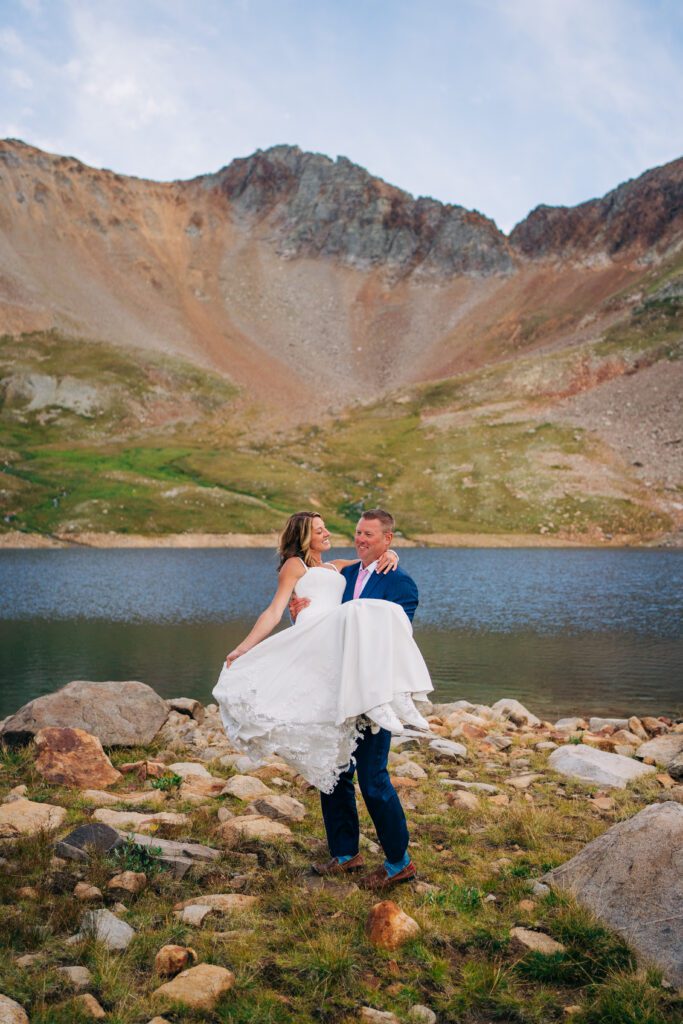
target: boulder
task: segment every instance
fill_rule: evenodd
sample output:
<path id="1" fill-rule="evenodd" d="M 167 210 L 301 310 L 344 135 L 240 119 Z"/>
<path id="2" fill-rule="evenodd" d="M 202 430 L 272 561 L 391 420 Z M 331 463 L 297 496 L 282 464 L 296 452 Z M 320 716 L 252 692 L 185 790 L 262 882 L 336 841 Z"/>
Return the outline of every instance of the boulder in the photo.
<path id="1" fill-rule="evenodd" d="M 509 777 L 504 780 L 504 783 L 518 790 L 522 790 L 526 789 L 536 781 L 542 777 L 540 774 L 531 772 Z"/>
<path id="2" fill-rule="evenodd" d="M 194 949 L 174 944 L 166 944 L 156 953 L 154 966 L 157 973 L 162 976 L 169 977 L 177 974 L 191 965 L 198 958 Z"/>
<path id="3" fill-rule="evenodd" d="M 99 902 L 103 896 L 101 889 L 87 882 L 79 881 L 75 886 L 73 890 L 73 894 L 80 902 Z"/>
<path id="4" fill-rule="evenodd" d="M 203 722 L 205 715 L 205 710 L 200 701 L 190 698 L 179 697 L 168 699 L 166 702 L 171 710 L 187 715 L 199 723 Z"/>
<path id="5" fill-rule="evenodd" d="M 74 860 L 86 860 L 90 849 L 100 853 L 108 853 L 124 843 L 123 838 L 117 830 L 107 825 L 98 822 L 79 826 L 56 844 L 55 851 L 59 856 Z"/>
<path id="6" fill-rule="evenodd" d="M 256 798 L 274 795 L 273 791 L 266 786 L 261 780 L 247 775 L 236 775 L 229 780 L 222 790 L 222 794 L 232 796 L 243 801 L 250 801 Z"/>
<path id="7" fill-rule="evenodd" d="M 187 814 L 176 812 L 152 812 L 116 811 L 109 808 L 98 808 L 93 813 L 94 820 L 126 832 L 135 829 L 145 830 L 156 827 L 157 824 L 190 825 L 192 821 Z"/>
<path id="8" fill-rule="evenodd" d="M 492 705 L 492 711 L 496 712 L 500 715 L 511 720 L 514 724 L 521 726 L 525 725 L 532 726 L 536 726 L 541 725 L 541 720 L 522 705 L 518 700 L 511 698 L 503 698 Z"/>
<path id="9" fill-rule="evenodd" d="M 216 780 L 202 763 L 194 762 L 176 762 L 167 766 L 165 770 L 173 773 L 185 780 L 194 777 L 199 777 L 210 780 Z"/>
<path id="10" fill-rule="evenodd" d="M 598 732 L 606 727 L 611 727 L 616 730 L 628 728 L 628 718 L 614 718 L 592 717 L 589 720 L 589 728 L 591 732 Z"/>
<path id="11" fill-rule="evenodd" d="M 453 760 L 457 761 L 469 759 L 469 755 L 467 749 L 464 744 L 447 739 L 440 738 L 430 741 L 429 748 L 434 756 L 439 760 Z"/>
<path id="12" fill-rule="evenodd" d="M 212 908 L 205 904 L 197 903 L 181 909 L 183 910 L 173 912 L 175 917 L 184 924 L 200 929 L 205 918 L 212 913 Z"/>
<path id="13" fill-rule="evenodd" d="M 75 938 L 79 940 L 91 936 L 100 941 L 110 950 L 123 950 L 127 948 L 135 934 L 134 929 L 107 909 L 86 911 L 81 922 L 80 931 Z"/>
<path id="14" fill-rule="evenodd" d="M 671 777 L 673 779 L 677 781 L 683 781 L 683 753 L 676 756 L 668 765 L 668 773 Z"/>
<path id="15" fill-rule="evenodd" d="M 193 1009 L 210 1011 L 215 1007 L 221 997 L 234 986 L 235 976 L 231 971 L 217 965 L 201 964 L 183 971 L 170 981 L 157 988 L 152 994 L 153 998 L 168 1004 L 178 1003 Z"/>
<path id="16" fill-rule="evenodd" d="M 362 1006 L 360 1012 L 359 1021 L 363 1024 L 400 1024 L 399 1018 L 392 1012 L 380 1010 L 367 1006 Z"/>
<path id="17" fill-rule="evenodd" d="M 673 984 L 683 988 L 683 806 L 674 802 L 651 804 L 631 818 L 615 825 L 585 847 L 574 858 L 544 875 L 544 880 L 553 888 L 569 891 L 607 925 L 616 931 L 645 959 L 659 966 Z"/>
<path id="18" fill-rule="evenodd" d="M 35 764 L 37 772 L 50 783 L 84 789 L 92 786 L 99 787 L 107 787 L 120 780 L 123 776 L 113 766 L 103 749 L 99 738 L 78 728 L 45 727 L 35 734 L 35 743 L 38 754 Z"/>
<path id="19" fill-rule="evenodd" d="M 208 906 L 213 910 L 225 914 L 238 913 L 250 909 L 257 901 L 257 897 L 235 893 L 221 893 L 217 894 L 209 894 L 187 899 L 174 905 L 174 910 L 182 910 L 189 906 L 198 905 Z"/>
<path id="20" fill-rule="evenodd" d="M 414 1004 L 408 1012 L 408 1020 L 413 1024 L 437 1024 L 437 1016 L 435 1012 L 423 1004 Z"/>
<path id="21" fill-rule="evenodd" d="M 0 1024 L 29 1024 L 29 1020 L 28 1016 L 20 1004 L 5 995 L 0 994 Z"/>
<path id="22" fill-rule="evenodd" d="M 55 692 L 32 700 L 4 722 L 0 730 L 0 739 L 10 744 L 28 742 L 40 729 L 48 727 L 76 728 L 98 737 L 103 746 L 146 746 L 151 742 L 168 717 L 169 711 L 167 704 L 150 686 L 136 681 L 95 682 L 89 681 L 73 681 Z"/>
<path id="23" fill-rule="evenodd" d="M 658 736 L 643 743 L 635 751 L 636 757 L 643 759 L 650 758 L 657 764 L 666 767 L 677 758 L 679 754 L 683 753 L 683 735 L 671 733 Z"/>
<path id="24" fill-rule="evenodd" d="M 558 720 L 554 724 L 554 730 L 561 732 L 575 732 L 579 730 L 584 730 L 588 728 L 588 724 L 585 719 L 578 717 L 567 717 Z"/>
<path id="25" fill-rule="evenodd" d="M 464 790 L 458 790 L 448 794 L 448 800 L 451 805 L 456 808 L 471 811 L 477 811 L 480 805 L 479 800 L 475 793 Z"/>
<path id="26" fill-rule="evenodd" d="M 8 803 L 0 805 L 0 839 L 12 839 L 24 835 L 32 835 L 42 830 L 47 830 L 59 828 L 67 817 L 67 810 L 61 806 L 31 801 L 25 798 L 21 797 Z"/>
<path id="27" fill-rule="evenodd" d="M 293 838 L 293 834 L 287 825 L 264 816 L 251 814 L 237 816 L 222 823 L 218 826 L 216 831 L 228 848 L 236 844 L 240 838 L 261 840 L 266 842 L 283 840 L 290 842 Z"/>
<path id="28" fill-rule="evenodd" d="M 304 804 L 292 797 L 285 795 L 277 795 L 258 798 L 249 805 L 248 810 L 253 813 L 267 817 L 277 821 L 292 822 L 298 822 L 304 819 L 306 812 Z"/>
<path id="29" fill-rule="evenodd" d="M 134 895 L 138 894 L 144 890 L 147 884 L 147 875 L 143 872 L 138 872 L 127 870 L 116 875 L 108 882 L 107 886 L 108 890 L 125 892 Z"/>
<path id="30" fill-rule="evenodd" d="M 92 975 L 88 968 L 82 965 L 59 966 L 58 971 L 62 973 L 68 980 L 72 988 L 77 991 L 83 991 L 91 985 L 92 981 Z"/>
<path id="31" fill-rule="evenodd" d="M 654 767 L 645 765 L 631 758 L 583 745 L 572 744 L 559 747 L 548 756 L 548 767 L 561 774 L 582 782 L 618 788 L 625 788 L 628 782 L 654 772 Z"/>
<path id="32" fill-rule="evenodd" d="M 510 931 L 511 938 L 526 949 L 540 953 L 544 955 L 551 955 L 565 951 L 565 946 L 555 940 L 550 936 L 544 933 L 535 931 L 522 927 L 513 927 Z"/>
<path id="33" fill-rule="evenodd" d="M 369 940 L 375 946 L 389 950 L 395 950 L 408 941 L 418 935 L 421 929 L 418 923 L 408 915 L 394 902 L 390 900 L 385 900 L 374 905 L 367 918 L 365 930 Z"/>
<path id="34" fill-rule="evenodd" d="M 72 1004 L 95 1020 L 100 1020 L 105 1019 L 107 1015 L 104 1009 L 95 997 L 89 993 L 84 993 L 72 999 Z"/>

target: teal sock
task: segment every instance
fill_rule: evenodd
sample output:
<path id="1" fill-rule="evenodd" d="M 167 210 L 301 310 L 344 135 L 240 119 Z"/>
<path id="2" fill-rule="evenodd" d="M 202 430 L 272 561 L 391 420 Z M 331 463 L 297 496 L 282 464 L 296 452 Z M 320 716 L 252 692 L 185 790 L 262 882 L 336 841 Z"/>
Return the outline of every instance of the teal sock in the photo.
<path id="1" fill-rule="evenodd" d="M 385 868 L 389 877 L 392 877 L 407 867 L 410 862 L 410 857 L 407 850 L 403 857 L 400 861 L 393 863 L 385 860 L 384 865 Z"/>
<path id="2" fill-rule="evenodd" d="M 354 855 L 343 855 L 335 857 L 340 865 L 345 863 L 352 859 Z"/>

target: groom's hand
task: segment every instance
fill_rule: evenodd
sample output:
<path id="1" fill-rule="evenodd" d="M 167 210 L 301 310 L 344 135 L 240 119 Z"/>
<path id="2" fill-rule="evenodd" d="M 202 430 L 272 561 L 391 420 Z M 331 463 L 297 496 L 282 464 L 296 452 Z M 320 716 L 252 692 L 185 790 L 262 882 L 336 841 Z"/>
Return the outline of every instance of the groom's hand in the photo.
<path id="1" fill-rule="evenodd" d="M 297 617 L 302 610 L 310 604 L 310 599 L 305 597 L 299 598 L 293 595 L 288 606 L 290 616 L 293 623 L 296 622 Z"/>

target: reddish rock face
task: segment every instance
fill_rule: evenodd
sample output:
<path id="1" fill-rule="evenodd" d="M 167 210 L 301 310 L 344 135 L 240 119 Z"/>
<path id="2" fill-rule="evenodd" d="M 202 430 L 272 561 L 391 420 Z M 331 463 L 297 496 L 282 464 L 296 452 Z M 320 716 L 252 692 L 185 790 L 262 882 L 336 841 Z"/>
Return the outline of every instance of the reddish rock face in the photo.
<path id="1" fill-rule="evenodd" d="M 35 742 L 39 755 L 35 763 L 36 770 L 49 782 L 83 789 L 93 787 L 108 787 L 122 778 L 121 773 L 115 769 L 106 755 L 98 738 L 80 729 L 49 727 L 39 730 L 35 737 Z"/>

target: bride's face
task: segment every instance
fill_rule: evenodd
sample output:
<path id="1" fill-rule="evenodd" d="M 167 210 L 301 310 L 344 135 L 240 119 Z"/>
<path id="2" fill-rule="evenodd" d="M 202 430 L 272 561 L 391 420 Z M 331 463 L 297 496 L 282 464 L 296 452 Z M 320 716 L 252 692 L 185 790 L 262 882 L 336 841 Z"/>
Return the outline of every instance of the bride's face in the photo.
<path id="1" fill-rule="evenodd" d="M 330 539 L 330 533 L 326 528 L 324 522 L 321 517 L 316 517 L 312 522 L 312 531 L 310 548 L 311 552 L 318 554 L 329 550 L 331 546 Z"/>

